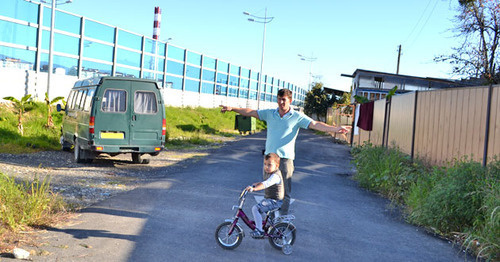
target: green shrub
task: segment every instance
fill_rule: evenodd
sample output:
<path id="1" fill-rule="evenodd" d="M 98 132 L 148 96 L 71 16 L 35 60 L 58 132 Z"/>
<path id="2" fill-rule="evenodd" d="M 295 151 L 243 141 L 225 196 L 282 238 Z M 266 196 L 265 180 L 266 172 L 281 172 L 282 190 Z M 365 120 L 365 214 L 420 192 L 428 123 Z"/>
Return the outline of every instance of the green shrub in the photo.
<path id="1" fill-rule="evenodd" d="M 381 193 L 404 206 L 408 221 L 429 228 L 447 237 L 452 237 L 467 249 L 473 252 L 479 257 L 500 262 L 500 161 L 495 157 L 485 169 L 481 164 L 465 158 L 443 167 L 428 168 L 417 161 L 412 161 L 396 149 L 387 149 L 366 144 L 360 147 L 353 148 L 354 163 L 358 171 L 354 178 L 364 187 Z"/>
<path id="2" fill-rule="evenodd" d="M 434 168 L 434 170 L 430 170 L 427 172 L 421 172 L 416 179 L 410 186 L 404 200 L 406 207 L 407 219 L 411 222 L 417 224 L 423 225 L 423 216 L 425 215 L 424 206 L 429 195 L 431 190 L 433 189 L 436 183 L 436 178 L 443 177 L 444 173 L 443 169 L 439 168 Z"/>
<path id="3" fill-rule="evenodd" d="M 466 237 L 464 242 L 464 246 L 475 251 L 480 256 L 484 256 L 486 259 L 494 261 L 500 261 L 500 161 L 496 160 L 488 165 L 486 172 L 486 177 L 479 190 L 482 197 L 482 204 L 473 224 L 473 228 L 466 232 Z"/>
<path id="4" fill-rule="evenodd" d="M 393 201 L 401 203 L 405 194 L 417 178 L 421 168 L 418 164 L 413 164 L 410 158 L 397 149 L 388 150 L 380 146 L 373 146 L 370 144 L 366 144 L 361 147 L 353 150 L 355 160 L 353 161 L 357 168 L 357 172 L 355 179 L 359 182 L 361 186 L 378 192 L 386 196 Z"/>
<path id="5" fill-rule="evenodd" d="M 483 196 L 481 192 L 481 187 L 484 183 L 485 179 L 485 172 L 480 163 L 469 161 L 459 161 L 454 165 L 446 169 L 445 173 L 439 172 L 433 175 L 438 179 L 435 184 L 424 201 L 421 220 L 424 224 L 429 225 L 442 232 L 464 232 L 465 229 L 471 228 L 481 206 Z"/>

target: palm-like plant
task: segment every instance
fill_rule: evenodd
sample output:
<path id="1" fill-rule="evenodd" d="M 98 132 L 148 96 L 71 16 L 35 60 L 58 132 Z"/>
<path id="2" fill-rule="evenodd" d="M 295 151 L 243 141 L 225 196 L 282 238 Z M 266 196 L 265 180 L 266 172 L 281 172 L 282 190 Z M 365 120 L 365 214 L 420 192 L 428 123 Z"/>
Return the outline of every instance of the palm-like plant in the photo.
<path id="1" fill-rule="evenodd" d="M 53 127 L 52 110 L 52 105 L 59 101 L 64 99 L 64 97 L 60 96 L 55 98 L 52 100 L 49 99 L 48 94 L 46 91 L 45 96 L 45 100 L 47 107 L 48 111 L 47 122 L 46 127 Z"/>
<path id="2" fill-rule="evenodd" d="M 18 129 L 22 136 L 23 134 L 23 115 L 26 109 L 27 104 L 28 105 L 33 105 L 34 103 L 31 98 L 31 94 L 28 94 L 23 97 L 19 100 L 11 96 L 2 98 L 9 101 L 13 103 L 18 115 Z"/>

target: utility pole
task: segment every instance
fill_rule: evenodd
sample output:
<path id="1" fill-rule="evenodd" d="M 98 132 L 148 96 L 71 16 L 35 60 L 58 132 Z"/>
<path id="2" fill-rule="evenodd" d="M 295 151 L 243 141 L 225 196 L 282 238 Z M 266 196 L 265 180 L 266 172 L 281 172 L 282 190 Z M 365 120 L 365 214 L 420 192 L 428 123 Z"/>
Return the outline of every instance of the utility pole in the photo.
<path id="1" fill-rule="evenodd" d="M 398 48 L 398 52 L 397 65 L 397 69 L 396 74 L 399 74 L 400 58 L 401 54 L 401 45 L 399 45 Z"/>

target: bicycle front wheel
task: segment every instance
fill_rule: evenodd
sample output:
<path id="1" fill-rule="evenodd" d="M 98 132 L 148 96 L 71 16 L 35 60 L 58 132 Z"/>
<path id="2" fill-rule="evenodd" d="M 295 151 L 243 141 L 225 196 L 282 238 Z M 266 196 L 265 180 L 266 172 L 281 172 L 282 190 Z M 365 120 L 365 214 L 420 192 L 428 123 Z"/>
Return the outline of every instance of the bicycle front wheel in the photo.
<path id="1" fill-rule="evenodd" d="M 269 241 L 272 246 L 277 249 L 280 250 L 282 249 L 283 245 L 287 244 L 292 245 L 294 244 L 296 237 L 296 229 L 294 225 L 290 223 L 278 223 L 271 231 Z"/>
<path id="2" fill-rule="evenodd" d="M 219 246 L 223 248 L 224 249 L 234 249 L 238 247 L 241 243 L 243 238 L 243 233 L 239 227 L 235 226 L 233 231 L 230 236 L 229 234 L 232 224 L 232 222 L 224 222 L 218 226 L 215 232 L 215 238 Z"/>

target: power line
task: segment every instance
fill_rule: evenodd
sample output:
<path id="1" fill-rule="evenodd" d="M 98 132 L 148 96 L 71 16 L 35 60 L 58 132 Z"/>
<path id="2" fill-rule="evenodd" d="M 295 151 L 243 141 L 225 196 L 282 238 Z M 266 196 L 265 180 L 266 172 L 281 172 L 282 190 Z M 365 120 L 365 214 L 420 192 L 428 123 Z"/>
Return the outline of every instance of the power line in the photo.
<path id="1" fill-rule="evenodd" d="M 405 46 L 407 46 L 407 50 L 413 46 L 413 45 L 418 39 L 423 30 L 426 26 L 430 18 L 432 17 L 433 13 L 434 12 L 439 1 L 440 0 L 435 0 L 434 7 L 433 5 L 432 9 L 427 16 L 424 23 L 421 25 L 420 29 L 417 34 L 413 37 L 413 39 L 410 43 Z M 417 23 L 405 41 L 405 44 L 411 37 L 411 36 L 416 28 L 417 28 L 421 20 L 424 16 L 432 0 L 429 0 L 429 1 L 425 9 L 419 19 Z"/>
<path id="2" fill-rule="evenodd" d="M 432 1 L 433 0 L 429 0 L 429 1 L 426 6 L 424 10 L 421 14 L 417 22 L 414 26 L 410 33 L 408 35 L 405 41 L 404 40 L 405 44 L 409 39 L 410 37 L 413 33 L 419 24 L 421 20 L 426 12 L 429 6 Z"/>
<path id="3" fill-rule="evenodd" d="M 415 43 L 418 38 L 428 22 L 434 11 L 436 7 L 439 0 L 436 0 L 435 4 L 434 5 L 432 10 L 431 11 L 424 24 L 421 28 L 419 32 L 413 41 L 410 45 L 411 46 Z"/>

